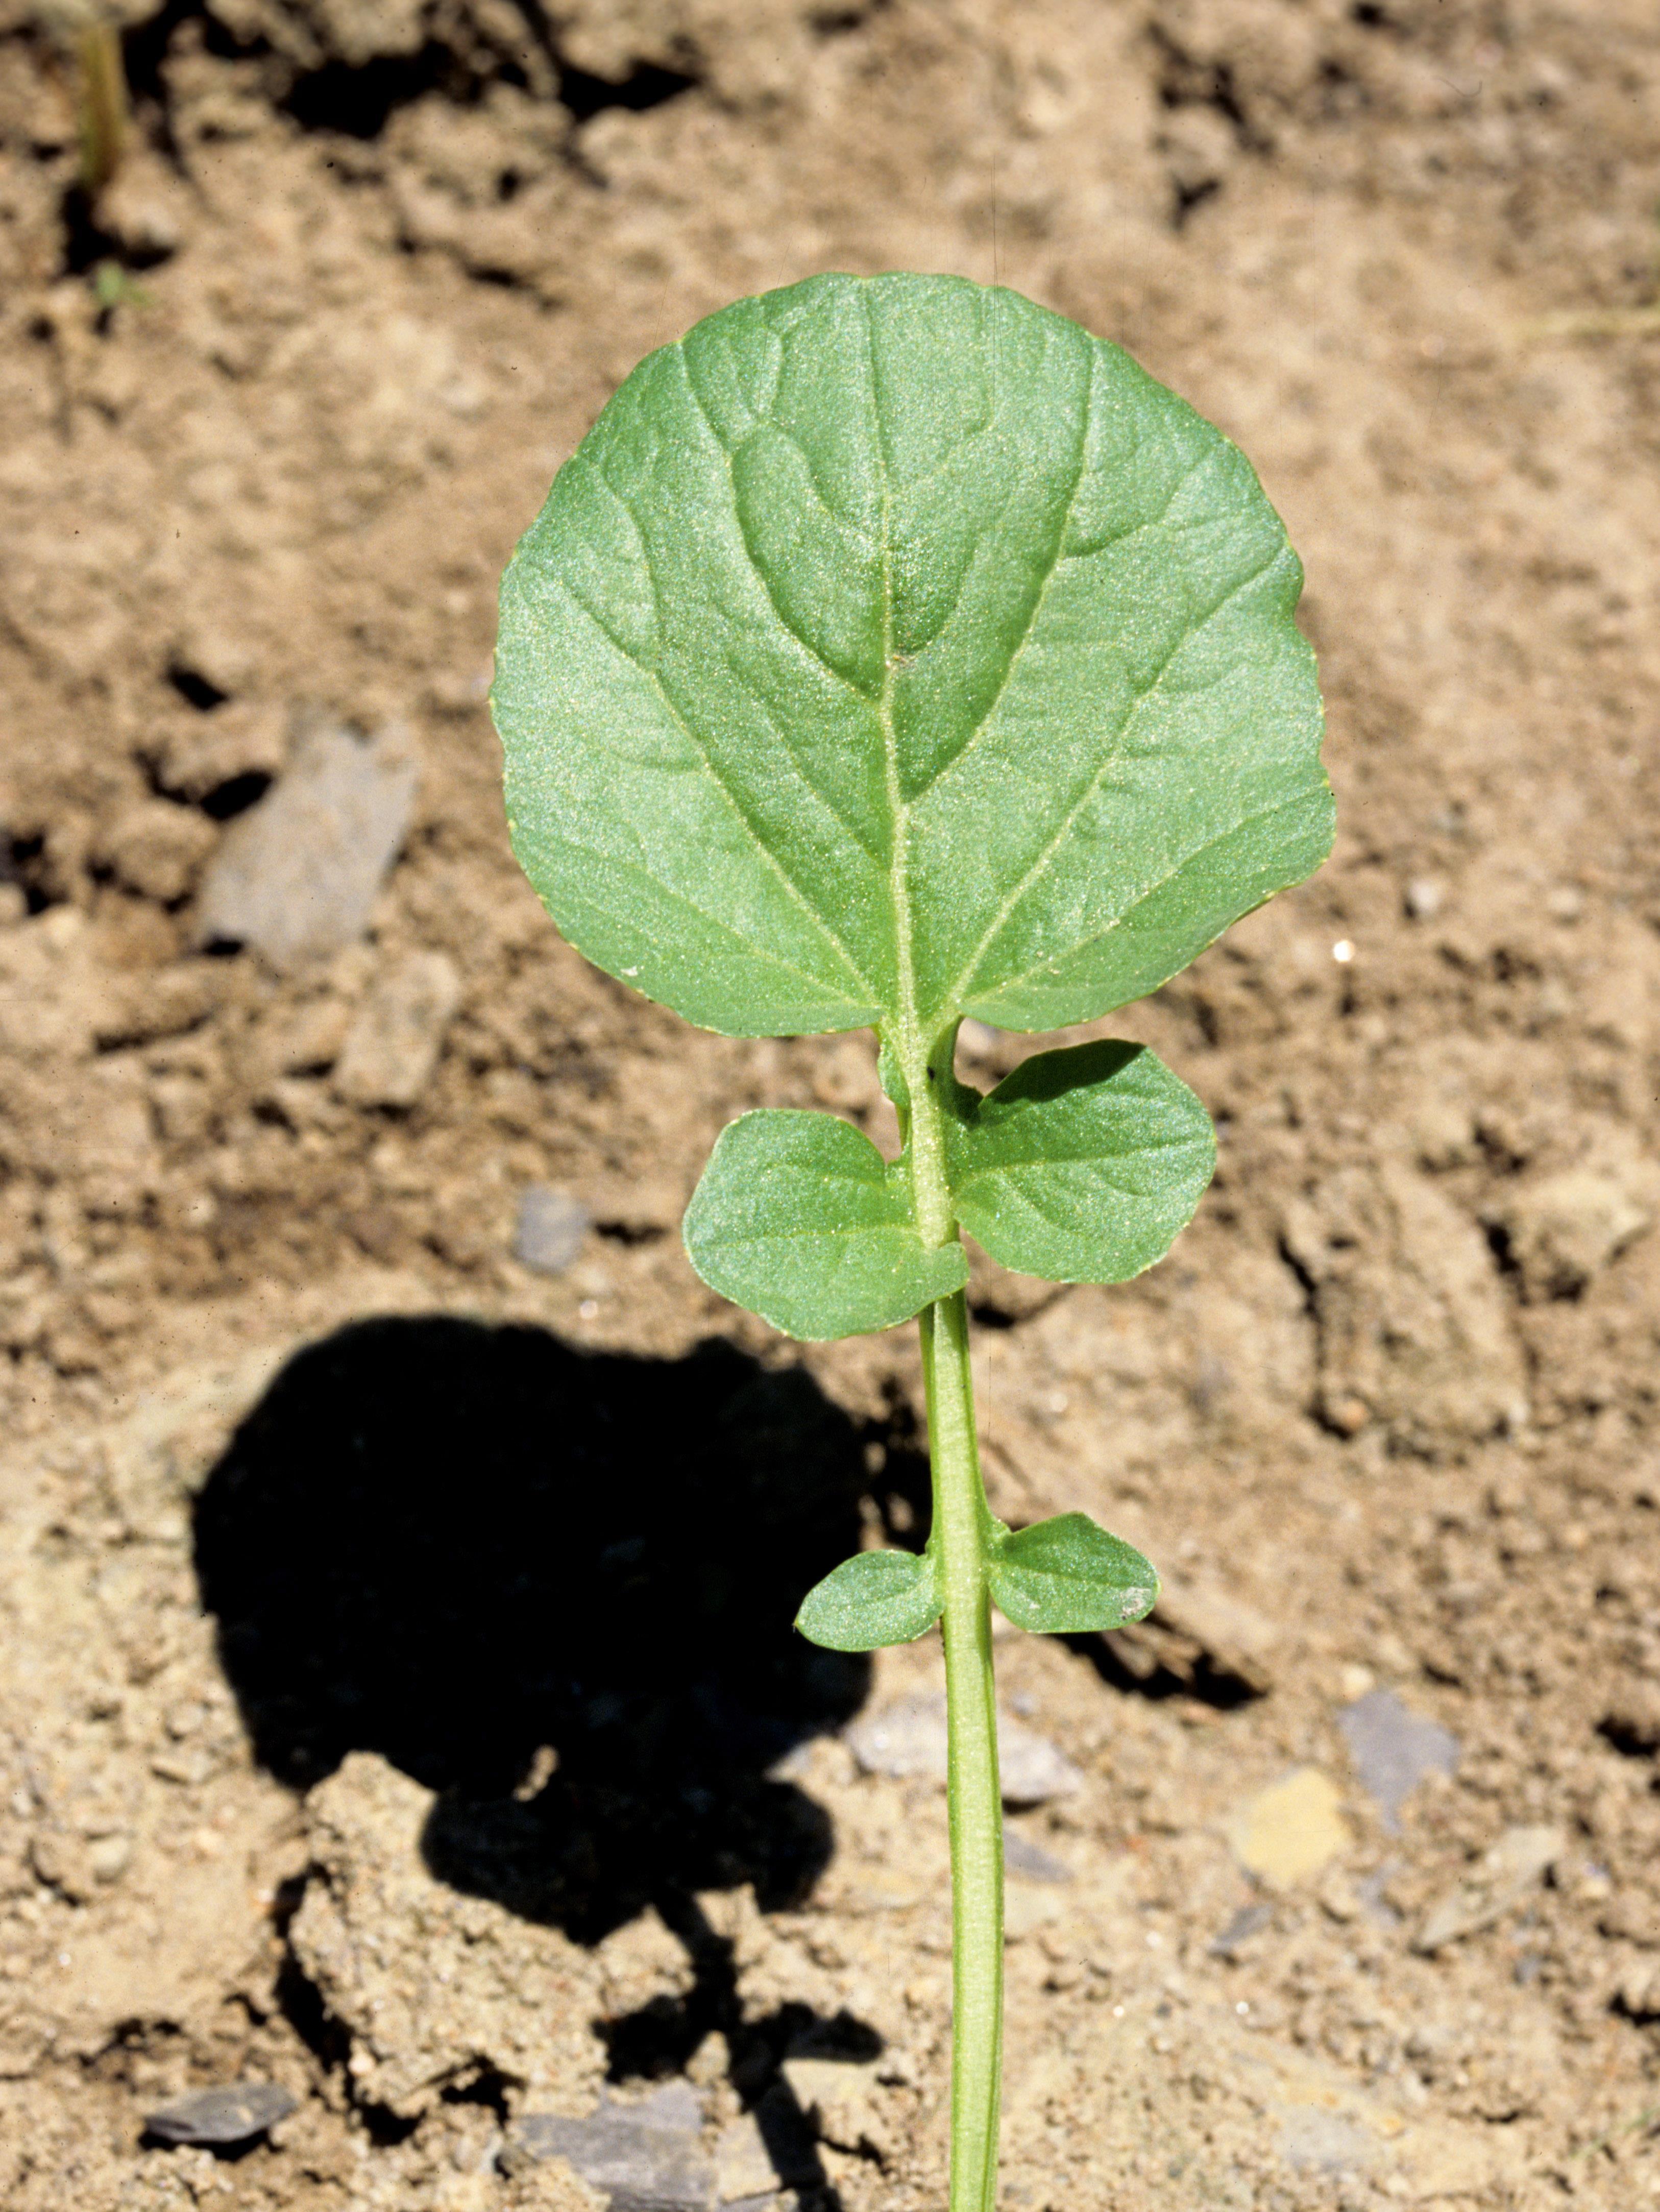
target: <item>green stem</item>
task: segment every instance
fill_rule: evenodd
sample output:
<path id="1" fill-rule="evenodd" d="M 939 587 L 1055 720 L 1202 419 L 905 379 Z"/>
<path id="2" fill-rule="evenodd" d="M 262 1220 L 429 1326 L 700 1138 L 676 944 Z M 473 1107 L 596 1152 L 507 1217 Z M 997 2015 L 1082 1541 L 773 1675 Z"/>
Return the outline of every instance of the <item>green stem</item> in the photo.
<path id="1" fill-rule="evenodd" d="M 1003 2006 L 1003 1850 L 989 1604 L 985 1570 L 986 1506 L 977 1455 L 965 1299 L 960 1291 L 920 1315 L 933 1491 L 933 1539 L 944 1583 L 943 1630 L 946 1676 L 953 1928 L 953 1986 L 950 2212 L 992 2212 L 996 2188 Z"/>
<path id="2" fill-rule="evenodd" d="M 948 1729 L 948 1801 L 952 1857 L 953 1995 L 949 2212 L 994 2212 L 997 2180 L 1003 2008 L 1003 1839 L 987 1554 L 992 1523 L 979 1466 L 965 1297 L 959 1291 L 923 1310 L 919 1316 L 934 1505 L 931 1544 L 941 1572 Z M 953 1021 L 926 1048 L 913 1022 L 888 1042 L 900 1080 L 891 1087 L 909 1156 L 915 1218 L 924 1243 L 936 1246 L 959 1240 L 948 1172 L 946 1125 L 957 1103 L 953 1062 L 958 1024 Z"/>

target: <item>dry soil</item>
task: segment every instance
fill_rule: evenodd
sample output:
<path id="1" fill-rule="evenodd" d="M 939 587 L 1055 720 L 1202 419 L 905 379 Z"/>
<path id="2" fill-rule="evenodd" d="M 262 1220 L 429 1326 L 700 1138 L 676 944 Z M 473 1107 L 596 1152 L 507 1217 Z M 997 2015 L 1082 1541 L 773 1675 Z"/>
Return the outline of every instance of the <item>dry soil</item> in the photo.
<path id="1" fill-rule="evenodd" d="M 732 296 L 824 269 L 940 268 L 1011 283 L 1124 344 L 1242 441 L 1304 554 L 1343 827 L 1331 865 L 1111 1026 L 1164 1052 L 1219 1117 L 1222 1169 L 1192 1231 L 1140 1284 L 1053 1295 L 982 1267 L 975 1289 L 990 1483 L 1009 1518 L 1084 1506 L 1152 1552 L 1170 1584 L 1154 1623 L 1113 1642 L 1004 1641 L 1005 1701 L 1078 1771 L 1070 1791 L 1013 1813 L 1006 2202 L 1020 2212 L 1660 2203 L 1660 31 L 1650 0 L 124 0 L 135 131 L 110 189 L 81 191 L 70 30 L 0 4 L 0 2196 L 10 2211 L 485 2211 L 598 2201 L 514 2148 L 520 2123 L 688 2076 L 727 2199 L 939 2212 L 948 1970 L 942 1798 L 931 1775 L 866 1773 L 840 1730 L 855 1712 L 936 1686 L 937 1645 L 842 1665 L 790 1641 L 794 1599 L 862 1535 L 916 1541 L 923 1516 L 914 1334 L 803 1352 L 706 1294 L 679 1251 L 678 1212 L 723 1121 L 752 1103 L 822 1103 L 882 1132 L 866 1041 L 721 1042 L 646 1006 L 559 945 L 507 852 L 485 693 L 496 574 L 559 463 L 635 357 Z M 419 780 L 401 849 L 353 944 L 282 963 L 204 942 L 204 877 L 327 726 L 376 732 Z M 180 2090 L 250 2077 L 287 2084 L 297 2111 L 237 2157 L 145 2139 L 143 2116 Z M 1389 1815 L 1350 1760 L 1345 1713 L 1381 1690 L 1458 1742 Z M 593 1224 L 562 1273 L 513 1257 L 522 1191 L 566 1191 Z M 964 1054 L 982 1081 L 1025 1047 L 986 1033 Z"/>

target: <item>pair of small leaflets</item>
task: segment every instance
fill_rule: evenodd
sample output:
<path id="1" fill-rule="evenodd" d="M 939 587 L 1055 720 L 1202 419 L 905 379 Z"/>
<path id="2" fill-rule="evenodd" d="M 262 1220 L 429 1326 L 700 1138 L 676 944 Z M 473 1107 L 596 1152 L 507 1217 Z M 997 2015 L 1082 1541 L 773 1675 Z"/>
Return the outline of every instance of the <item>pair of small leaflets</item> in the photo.
<path id="1" fill-rule="evenodd" d="M 1073 1512 L 1016 1531 L 988 1518 L 985 1569 L 992 1600 L 1015 1626 L 1031 1632 L 1061 1634 L 1111 1630 L 1145 1617 L 1158 1600 L 1157 1572 L 1143 1555 L 1081 1513 Z M 932 1547 L 920 1554 L 884 1549 L 863 1553 L 842 1563 L 807 1594 L 796 1626 L 810 1640 L 830 1649 L 857 1652 L 915 1640 L 933 1625 L 944 1607 L 937 1561 Z"/>
<path id="2" fill-rule="evenodd" d="M 1214 1170 L 1213 1129 L 1201 1102 L 1151 1053 L 1132 1044 L 1099 1043 L 1031 1056 L 987 1097 L 953 1082 L 945 1085 L 945 1172 L 954 1215 L 1002 1265 L 1058 1282 L 1128 1280 L 1161 1256 L 1191 1216 Z M 888 1164 L 859 1129 L 828 1115 L 763 1109 L 730 1124 L 719 1140 L 685 1218 L 685 1243 L 695 1267 L 711 1286 L 798 1338 L 821 1339 L 885 1328 L 964 1285 L 968 1264 L 958 1239 L 929 1248 L 918 1228 L 909 1158 Z"/>

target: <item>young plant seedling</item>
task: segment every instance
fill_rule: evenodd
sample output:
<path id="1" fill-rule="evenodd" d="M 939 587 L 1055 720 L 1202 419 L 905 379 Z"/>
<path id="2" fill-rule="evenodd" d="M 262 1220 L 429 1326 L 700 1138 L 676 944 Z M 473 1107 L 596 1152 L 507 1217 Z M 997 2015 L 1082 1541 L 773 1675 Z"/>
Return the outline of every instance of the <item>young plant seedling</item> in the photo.
<path id="1" fill-rule="evenodd" d="M 1213 1131 L 1195 1095 L 1145 1048 L 1103 1041 L 1033 1055 L 986 1096 L 957 1079 L 953 1048 L 963 1018 L 1028 1032 L 1092 1020 L 1157 988 L 1247 912 L 1321 864 L 1334 829 L 1312 654 L 1293 623 L 1301 570 L 1249 464 L 1225 437 L 1114 346 L 1012 293 L 945 276 L 818 277 L 721 310 L 635 368 L 559 476 L 505 576 L 495 693 L 515 853 L 562 933 L 599 966 L 706 1029 L 751 1037 L 873 1028 L 903 1147 L 891 1163 L 850 1122 L 813 1112 L 752 1111 L 723 1131 L 685 1216 L 686 1249 L 705 1282 L 796 1338 L 830 1339 L 919 1319 L 934 1494 L 927 1551 L 860 1553 L 806 1595 L 797 1625 L 819 1644 L 854 1651 L 911 1640 L 942 1622 L 947 1694 L 954 1938 L 951 2212 L 988 2212 L 994 2197 L 1002 2007 L 1002 1863 L 989 1607 L 1037 1632 L 1105 1631 L 1146 1614 L 1158 1595 L 1153 1567 L 1080 1512 L 1012 1532 L 989 1512 L 977 1463 L 961 1231 L 1007 1267 L 1061 1282 L 1122 1282 L 1160 1258 L 1192 1214 L 1214 1168 Z"/>

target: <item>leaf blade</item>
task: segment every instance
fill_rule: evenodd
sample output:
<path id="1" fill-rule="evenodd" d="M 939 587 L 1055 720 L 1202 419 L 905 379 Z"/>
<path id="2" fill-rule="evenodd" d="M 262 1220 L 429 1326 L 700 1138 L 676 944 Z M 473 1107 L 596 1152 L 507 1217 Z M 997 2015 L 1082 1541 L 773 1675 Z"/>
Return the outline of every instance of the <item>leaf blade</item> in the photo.
<path id="1" fill-rule="evenodd" d="M 1115 348 L 1015 295 L 946 277 L 819 278 L 722 310 L 634 372 L 566 467 L 504 580 L 502 640 L 493 702 L 506 750 L 516 849 L 556 921 L 597 963 L 704 1025 L 734 1034 L 788 1034 L 909 1021 L 929 1035 L 963 1012 L 1018 1030 L 1091 1018 L 1155 988 L 1252 905 L 1319 865 L 1332 829 L 1311 654 L 1292 618 L 1301 572 L 1250 467 L 1222 435 Z"/>
<path id="2" fill-rule="evenodd" d="M 824 1648 L 844 1651 L 863 1651 L 915 1641 L 932 1627 L 942 1611 L 943 1596 L 933 1558 L 886 1549 L 857 1554 L 842 1563 L 809 1592 L 797 1615 L 796 1626 L 805 1637 Z"/>
<path id="3" fill-rule="evenodd" d="M 1157 1601 L 1160 1583 L 1155 1569 L 1140 1553 L 1079 1511 L 1015 1531 L 996 1534 L 988 1548 L 988 1577 L 994 1601 L 1014 1625 L 1032 1632 L 1063 1634 L 1111 1630 L 1145 1617 Z"/>
<path id="4" fill-rule="evenodd" d="M 1000 1265 L 1053 1281 L 1127 1281 L 1158 1260 L 1190 1219 L 1215 1170 L 1215 1140 L 1210 1117 L 1196 1096 L 1144 1047 L 1105 1041 L 1031 1056 L 946 1133 L 953 1200 L 960 1222 Z"/>
<path id="5" fill-rule="evenodd" d="M 892 1327 L 966 1282 L 968 1264 L 959 1245 L 925 1248 L 915 1226 L 907 1179 L 898 1163 L 891 1168 L 861 1132 L 830 1115 L 763 1109 L 731 1122 L 718 1140 L 685 1216 L 683 1237 L 694 1269 L 709 1286 L 797 1338 L 820 1340 Z"/>

